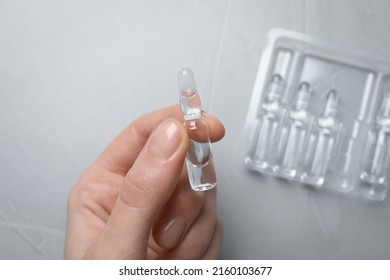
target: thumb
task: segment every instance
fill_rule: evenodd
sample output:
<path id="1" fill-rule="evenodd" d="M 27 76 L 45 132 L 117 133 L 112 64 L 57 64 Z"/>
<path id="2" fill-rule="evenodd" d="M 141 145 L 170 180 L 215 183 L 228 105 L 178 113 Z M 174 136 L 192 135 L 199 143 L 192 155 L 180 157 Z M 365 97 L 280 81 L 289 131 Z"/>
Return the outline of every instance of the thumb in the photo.
<path id="1" fill-rule="evenodd" d="M 168 200 L 174 189 L 181 174 L 184 160 L 188 146 L 188 136 L 183 124 L 174 119 L 166 119 L 154 130 L 137 159 L 127 174 L 120 189 L 118 197 L 112 212 L 104 228 L 95 243 L 90 246 L 86 258 L 132 259 L 145 259 L 149 235 L 154 222 L 160 210 Z"/>

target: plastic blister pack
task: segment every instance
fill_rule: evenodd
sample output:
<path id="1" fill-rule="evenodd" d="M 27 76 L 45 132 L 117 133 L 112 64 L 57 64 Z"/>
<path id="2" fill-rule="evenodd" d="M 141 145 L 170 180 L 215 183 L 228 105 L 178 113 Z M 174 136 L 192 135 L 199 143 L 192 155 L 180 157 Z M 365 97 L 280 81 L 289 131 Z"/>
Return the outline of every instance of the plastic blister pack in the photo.
<path id="1" fill-rule="evenodd" d="M 265 174 L 279 177 L 320 188 L 328 189 L 377 201 L 385 200 L 390 179 L 390 67 L 382 62 L 344 49 L 310 36 L 290 31 L 276 29 L 269 33 L 269 42 L 262 55 L 249 109 L 244 133 L 246 151 L 245 160 L 246 166 L 252 170 Z"/>

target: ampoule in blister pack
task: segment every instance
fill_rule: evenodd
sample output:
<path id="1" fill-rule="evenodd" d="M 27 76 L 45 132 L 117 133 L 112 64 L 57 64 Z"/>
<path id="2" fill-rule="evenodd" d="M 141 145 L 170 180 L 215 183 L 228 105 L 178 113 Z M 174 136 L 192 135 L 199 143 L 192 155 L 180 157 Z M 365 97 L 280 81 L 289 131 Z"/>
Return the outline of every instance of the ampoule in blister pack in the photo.
<path id="1" fill-rule="evenodd" d="M 184 117 L 184 122 L 189 138 L 189 146 L 186 158 L 186 165 L 190 183 L 193 190 L 198 191 L 205 191 L 214 188 L 216 185 L 216 176 L 213 158 L 211 151 L 211 146 L 207 124 L 203 118 L 200 98 L 196 88 L 194 76 L 192 70 L 188 68 L 182 68 L 178 75 L 180 94 L 180 104 Z"/>
<path id="2" fill-rule="evenodd" d="M 281 102 L 284 87 L 284 83 L 283 79 L 280 75 L 276 74 L 272 78 L 267 90 L 265 98 L 260 109 L 259 110 L 258 115 L 255 121 L 254 135 L 249 152 L 246 160 L 250 161 L 251 165 L 260 170 L 266 171 L 274 166 L 276 152 L 276 148 L 275 144 L 281 119 L 284 111 Z"/>
<path id="3" fill-rule="evenodd" d="M 298 175 L 299 166 L 304 149 L 304 145 L 306 141 L 309 128 L 312 118 L 308 110 L 311 97 L 311 92 L 310 85 L 306 82 L 302 82 L 299 87 L 295 103 L 291 109 L 287 113 L 286 118 L 280 129 L 280 133 L 278 146 L 280 147 L 277 151 L 277 161 L 273 171 L 283 177 L 292 178 Z"/>
<path id="4" fill-rule="evenodd" d="M 364 169 L 360 176 L 361 179 L 369 184 L 375 185 L 378 184 L 384 184 L 386 181 L 390 171 L 389 165 L 390 161 L 390 91 L 388 91 L 385 96 L 377 116 L 375 126 L 369 133 L 365 147 L 365 152 L 363 160 Z"/>
<path id="5" fill-rule="evenodd" d="M 339 103 L 339 97 L 335 90 L 331 90 L 327 95 L 323 112 L 318 118 L 313 126 L 312 133 L 309 137 L 309 141 L 307 147 L 306 157 L 304 161 L 303 172 L 300 179 L 304 182 L 318 186 L 322 186 L 324 182 L 329 162 L 334 154 L 335 146 L 339 137 L 341 126 L 340 122 L 337 120 L 336 116 Z"/>
<path id="6" fill-rule="evenodd" d="M 390 181 L 390 65 L 332 44 L 314 37 L 291 31 L 276 29 L 269 33 L 270 39 L 261 59 L 249 109 L 244 133 L 245 161 L 248 168 L 257 172 L 286 179 L 279 181 L 288 184 L 292 181 L 376 201 L 385 200 Z"/>

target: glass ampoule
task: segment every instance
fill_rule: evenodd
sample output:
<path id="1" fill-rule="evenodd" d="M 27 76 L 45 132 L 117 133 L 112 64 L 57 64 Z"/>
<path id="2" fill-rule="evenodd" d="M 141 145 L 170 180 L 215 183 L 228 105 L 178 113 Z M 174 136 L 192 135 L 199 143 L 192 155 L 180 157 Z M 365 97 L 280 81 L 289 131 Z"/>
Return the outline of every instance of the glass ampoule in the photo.
<path id="1" fill-rule="evenodd" d="M 375 128 L 369 132 L 365 147 L 365 151 L 363 159 L 363 163 L 364 167 L 363 171 L 360 175 L 361 180 L 373 185 L 385 183 L 389 172 L 390 152 L 390 90 L 386 94 L 382 103 L 376 119 Z"/>
<path id="2" fill-rule="evenodd" d="M 283 110 L 281 103 L 282 95 L 284 88 L 283 78 L 278 74 L 274 74 L 267 89 L 265 97 L 259 109 L 254 130 L 254 132 L 247 158 L 248 158 L 250 163 L 255 170 L 264 171 L 273 167 L 275 159 L 275 144 L 280 121 Z"/>
<path id="3" fill-rule="evenodd" d="M 297 175 L 300 161 L 310 123 L 312 118 L 308 111 L 309 104 L 311 96 L 310 84 L 304 82 L 300 84 L 295 104 L 291 110 L 287 113 L 286 119 L 282 125 L 280 134 L 281 136 L 279 140 L 279 147 L 277 150 L 277 160 L 274 169 L 275 172 L 282 177 L 293 178 Z"/>
<path id="4" fill-rule="evenodd" d="M 308 155 L 301 178 L 304 182 L 319 186 L 323 185 L 328 165 L 333 153 L 340 127 L 340 124 L 336 117 L 339 101 L 339 97 L 335 91 L 331 90 L 327 95 L 326 101 L 322 115 L 317 120 L 313 128 L 313 133 L 311 133 L 310 137 L 313 141 L 310 141 L 306 151 Z"/>
<path id="5" fill-rule="evenodd" d="M 216 174 L 211 149 L 211 144 L 209 136 L 207 124 L 203 118 L 200 98 L 196 88 L 194 77 L 192 70 L 188 68 L 183 68 L 178 74 L 180 93 L 180 103 L 184 118 L 184 122 L 189 138 L 189 145 L 186 159 L 186 163 L 190 184 L 193 190 L 200 191 L 210 190 L 216 186 Z"/>

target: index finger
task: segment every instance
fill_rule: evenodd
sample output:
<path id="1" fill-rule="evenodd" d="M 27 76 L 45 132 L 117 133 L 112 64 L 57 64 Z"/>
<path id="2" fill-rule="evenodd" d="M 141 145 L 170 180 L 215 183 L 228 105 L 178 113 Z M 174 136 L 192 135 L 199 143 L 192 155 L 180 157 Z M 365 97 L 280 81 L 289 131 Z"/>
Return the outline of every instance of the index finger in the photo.
<path id="1" fill-rule="evenodd" d="M 165 119 L 171 117 L 179 120 L 183 120 L 183 116 L 181 111 L 179 105 L 174 105 L 144 115 L 137 119 L 121 132 L 102 153 L 94 163 L 112 172 L 125 176 L 135 161 L 150 135 L 157 126 Z M 225 130 L 223 126 L 219 120 L 207 114 L 202 114 L 208 125 L 210 138 L 212 142 L 220 140 L 224 136 Z"/>

